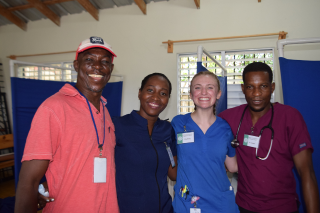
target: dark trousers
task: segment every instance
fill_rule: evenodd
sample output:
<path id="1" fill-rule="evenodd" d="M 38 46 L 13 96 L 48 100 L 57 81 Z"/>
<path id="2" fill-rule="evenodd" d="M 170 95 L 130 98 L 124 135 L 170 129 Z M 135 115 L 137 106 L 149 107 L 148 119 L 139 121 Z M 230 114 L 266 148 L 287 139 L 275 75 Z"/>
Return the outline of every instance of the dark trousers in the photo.
<path id="1" fill-rule="evenodd" d="M 255 212 L 247 210 L 239 206 L 240 213 L 257 213 L 259 212 Z M 296 211 L 292 213 L 299 213 L 299 210 Z"/>

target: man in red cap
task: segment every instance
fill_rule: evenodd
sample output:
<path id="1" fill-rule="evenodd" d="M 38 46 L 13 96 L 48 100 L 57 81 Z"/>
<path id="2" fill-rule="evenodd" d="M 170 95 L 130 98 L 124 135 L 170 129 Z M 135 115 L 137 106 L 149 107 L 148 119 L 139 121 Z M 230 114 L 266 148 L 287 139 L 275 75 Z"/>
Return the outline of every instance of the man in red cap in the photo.
<path id="1" fill-rule="evenodd" d="M 50 191 L 50 197 L 54 197 L 55 201 L 47 204 L 43 212 L 56 212 L 60 213 L 67 212 L 119 212 L 116 193 L 115 178 L 114 150 L 115 144 L 114 126 L 106 107 L 106 99 L 101 96 L 103 89 L 109 80 L 113 69 L 113 58 L 116 57 L 111 47 L 99 37 L 91 37 L 82 42 L 77 49 L 74 67 L 78 74 L 75 87 L 66 83 L 58 92 L 43 102 L 34 116 L 25 147 L 16 195 L 15 212 L 37 212 L 38 184 L 45 173 Z"/>

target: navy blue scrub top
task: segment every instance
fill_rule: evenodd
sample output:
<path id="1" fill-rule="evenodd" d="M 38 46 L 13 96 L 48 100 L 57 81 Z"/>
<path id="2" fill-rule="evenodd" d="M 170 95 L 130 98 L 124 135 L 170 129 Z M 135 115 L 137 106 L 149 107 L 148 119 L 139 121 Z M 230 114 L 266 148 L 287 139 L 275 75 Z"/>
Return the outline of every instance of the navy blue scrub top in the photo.
<path id="1" fill-rule="evenodd" d="M 170 159 L 164 141 L 171 149 L 173 156 L 177 156 L 175 136 L 174 130 L 169 122 L 158 119 L 155 124 L 151 136 L 149 136 L 147 120 L 140 116 L 135 110 L 130 114 L 117 118 L 113 118 L 113 122 L 115 127 L 116 142 L 115 153 L 116 175 L 116 182 L 118 202 L 121 213 L 168 213 L 173 212 L 172 203 L 172 199 L 168 192 L 167 181 L 167 175 L 170 164 Z"/>

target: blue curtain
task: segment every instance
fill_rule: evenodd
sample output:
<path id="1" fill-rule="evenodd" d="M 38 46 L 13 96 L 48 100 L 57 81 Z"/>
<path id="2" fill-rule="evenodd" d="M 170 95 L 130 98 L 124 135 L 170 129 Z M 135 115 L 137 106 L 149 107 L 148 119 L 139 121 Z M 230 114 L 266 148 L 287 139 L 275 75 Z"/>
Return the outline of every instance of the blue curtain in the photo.
<path id="1" fill-rule="evenodd" d="M 27 136 L 30 128 L 33 117 L 36 111 L 43 101 L 60 90 L 61 86 L 62 88 L 65 83 L 70 83 L 71 85 L 75 85 L 75 83 L 50 81 L 38 80 L 26 79 L 11 77 L 12 101 L 13 124 L 14 140 L 15 164 L 15 182 L 17 186 L 19 174 L 21 166 L 21 161 Z M 116 82 L 114 83 L 108 83 L 104 89 L 102 95 L 106 98 L 108 102 L 107 107 L 109 112 L 111 116 L 120 116 L 121 112 L 122 86 L 122 82 Z"/>
<path id="2" fill-rule="evenodd" d="M 218 76 L 218 78 L 220 82 L 220 89 L 222 93 L 222 94 L 218 102 L 217 101 L 216 110 L 216 115 L 217 115 L 221 112 L 227 109 L 227 77 L 222 77 Z M 197 62 L 197 73 L 198 73 L 202 71 L 208 71 L 203 65 L 202 67 L 202 62 Z"/>
<path id="3" fill-rule="evenodd" d="M 314 146 L 313 161 L 314 169 L 317 177 L 318 187 L 320 187 L 320 168 L 318 165 L 320 161 L 320 145 L 318 133 L 319 129 L 320 114 L 319 110 L 320 102 L 319 83 L 320 75 L 320 61 L 304 61 L 287 59 L 279 57 L 281 73 L 284 103 L 284 104 L 289 105 L 299 110 L 303 117 L 307 125 L 311 137 L 313 148 Z M 296 170 L 294 170 L 297 182 L 297 192 L 302 203 L 299 210 L 300 212 L 305 212 L 305 203 L 303 202 L 301 185 Z"/>

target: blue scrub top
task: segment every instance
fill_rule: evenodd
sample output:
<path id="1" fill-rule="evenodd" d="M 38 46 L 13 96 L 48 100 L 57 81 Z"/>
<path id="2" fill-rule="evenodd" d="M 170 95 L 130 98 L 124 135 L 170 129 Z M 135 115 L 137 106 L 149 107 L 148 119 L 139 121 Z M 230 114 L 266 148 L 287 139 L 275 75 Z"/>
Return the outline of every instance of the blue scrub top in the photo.
<path id="1" fill-rule="evenodd" d="M 197 208 L 201 208 L 201 213 L 211 212 L 231 213 L 238 212 L 235 202 L 234 190 L 230 189 L 231 184 L 227 176 L 224 164 L 227 155 L 231 157 L 235 156 L 235 149 L 231 147 L 231 142 L 234 138 L 230 127 L 227 122 L 216 116 L 216 121 L 211 125 L 205 135 L 196 123 L 192 119 L 190 114 L 176 116 L 171 122 L 176 134 L 184 131 L 184 125 L 187 131 L 194 131 L 194 143 L 177 144 L 178 164 L 178 171 L 177 182 L 174 188 L 175 194 L 173 203 L 174 211 L 178 213 L 189 212 L 194 206 L 191 202 L 192 195 L 201 197 L 197 202 Z M 186 186 L 190 189 L 189 195 L 182 197 L 181 188 Z"/>
<path id="2" fill-rule="evenodd" d="M 177 155 L 174 130 L 169 122 L 158 119 L 155 124 L 151 136 L 149 136 L 147 120 L 140 116 L 136 111 L 132 111 L 132 113 L 119 118 L 113 118 L 113 122 L 115 127 L 116 142 L 115 153 L 116 175 L 116 182 L 118 202 L 121 213 L 168 213 L 173 212 L 172 203 L 172 199 L 168 191 L 167 181 L 167 177 L 170 161 L 168 153 L 166 149 L 165 142 L 170 146 L 173 156 Z"/>

